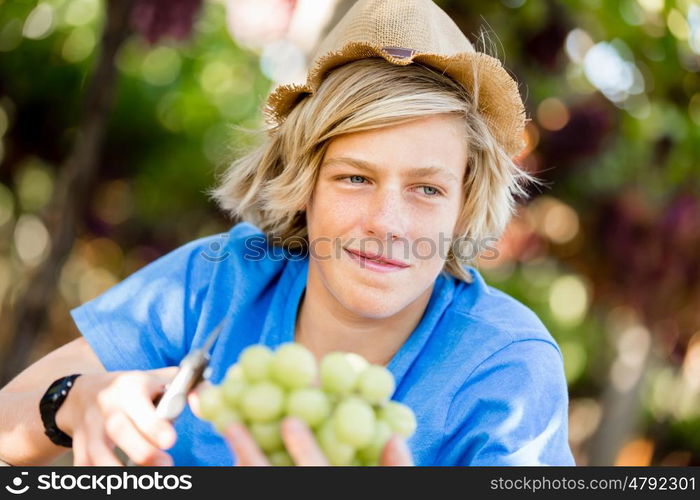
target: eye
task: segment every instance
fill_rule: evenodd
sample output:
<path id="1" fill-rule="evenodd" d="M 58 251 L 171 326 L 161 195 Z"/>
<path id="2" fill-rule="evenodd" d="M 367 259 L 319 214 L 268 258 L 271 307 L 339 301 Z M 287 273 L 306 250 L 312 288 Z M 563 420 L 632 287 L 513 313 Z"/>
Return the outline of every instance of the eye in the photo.
<path id="1" fill-rule="evenodd" d="M 362 176 L 358 175 L 347 175 L 349 176 L 344 176 L 339 178 L 339 180 L 344 180 L 349 179 L 350 183 L 357 184 L 359 184 L 366 180 L 366 178 Z"/>
<path id="2" fill-rule="evenodd" d="M 428 185 L 424 186 L 420 186 L 420 189 L 424 189 L 424 194 L 428 195 L 430 197 L 434 197 L 441 196 L 441 192 L 436 188 L 432 186 L 426 186 Z"/>

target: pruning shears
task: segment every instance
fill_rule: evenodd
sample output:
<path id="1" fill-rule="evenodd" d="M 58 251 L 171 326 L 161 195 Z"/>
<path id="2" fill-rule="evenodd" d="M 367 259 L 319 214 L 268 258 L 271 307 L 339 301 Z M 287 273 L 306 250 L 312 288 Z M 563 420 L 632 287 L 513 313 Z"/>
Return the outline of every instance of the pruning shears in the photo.
<path id="1" fill-rule="evenodd" d="M 191 350 L 180 362 L 177 373 L 173 379 L 166 387 L 164 392 L 156 400 L 156 413 L 158 417 L 173 421 L 180 415 L 186 406 L 188 393 L 204 379 L 210 356 L 210 352 L 223 327 L 223 320 L 207 337 L 202 347 Z M 130 458 L 126 465 L 136 465 Z"/>

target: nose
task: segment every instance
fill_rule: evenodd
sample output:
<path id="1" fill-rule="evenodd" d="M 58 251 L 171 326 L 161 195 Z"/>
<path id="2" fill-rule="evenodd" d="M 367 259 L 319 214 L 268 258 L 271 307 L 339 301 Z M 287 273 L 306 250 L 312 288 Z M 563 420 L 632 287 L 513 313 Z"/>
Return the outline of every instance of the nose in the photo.
<path id="1" fill-rule="evenodd" d="M 405 207 L 402 195 L 399 189 L 389 187 L 376 189 L 368 201 L 364 215 L 364 234 L 374 237 L 382 241 L 390 243 L 405 235 L 408 214 L 407 207 Z"/>

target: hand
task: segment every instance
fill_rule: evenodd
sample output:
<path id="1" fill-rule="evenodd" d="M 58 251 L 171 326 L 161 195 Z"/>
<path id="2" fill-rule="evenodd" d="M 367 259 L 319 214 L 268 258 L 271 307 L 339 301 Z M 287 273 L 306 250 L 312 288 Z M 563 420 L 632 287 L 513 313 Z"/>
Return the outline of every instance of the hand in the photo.
<path id="1" fill-rule="evenodd" d="M 177 367 L 169 367 L 156 370 L 96 373 L 84 374 L 76 379 L 74 387 L 57 413 L 56 420 L 58 427 L 73 438 L 74 465 L 104 465 L 123 466 L 113 451 L 116 444 L 132 460 L 139 465 L 172 465 L 172 457 L 162 450 L 172 447 L 176 439 L 176 433 L 170 422 L 157 416 L 153 400 L 163 392 L 165 385 L 176 375 Z"/>
<path id="2" fill-rule="evenodd" d="M 304 422 L 297 418 L 287 417 L 281 422 L 281 432 L 285 447 L 295 464 L 299 466 L 326 466 L 330 465 L 319 446 L 312 432 Z M 247 428 L 242 424 L 235 423 L 230 425 L 224 433 L 225 440 L 237 458 L 237 465 L 244 466 L 270 466 L 269 462 L 262 451 L 254 440 Z M 403 438 L 395 433 L 384 447 L 380 460 L 380 466 L 408 466 L 413 465 L 412 456 Z M 200 389 L 189 394 L 189 403 L 195 415 L 199 416 L 199 399 L 197 393 L 205 388 L 207 383 L 200 384 Z"/>
<path id="3" fill-rule="evenodd" d="M 288 452 L 295 464 L 299 466 L 326 466 L 330 465 L 317 443 L 313 434 L 304 422 L 294 417 L 287 417 L 282 421 L 281 428 L 282 437 Z M 226 430 L 224 437 L 238 459 L 237 465 L 246 466 L 266 466 L 271 465 L 244 425 L 240 424 L 232 424 Z M 384 447 L 380 461 L 381 466 L 398 466 L 413 465 L 410 453 L 403 439 L 395 433 Z"/>

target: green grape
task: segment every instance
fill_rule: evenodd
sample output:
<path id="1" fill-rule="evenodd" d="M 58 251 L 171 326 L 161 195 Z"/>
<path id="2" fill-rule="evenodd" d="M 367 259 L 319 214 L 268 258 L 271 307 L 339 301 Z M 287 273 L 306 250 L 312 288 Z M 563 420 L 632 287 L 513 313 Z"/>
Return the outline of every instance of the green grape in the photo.
<path id="1" fill-rule="evenodd" d="M 265 423 L 255 422 L 250 425 L 250 432 L 256 442 L 263 451 L 268 453 L 283 449 L 283 442 L 281 434 L 279 421 Z"/>
<path id="2" fill-rule="evenodd" d="M 316 427 L 324 421 L 329 415 L 331 410 L 331 406 L 327 396 L 322 390 L 314 388 L 297 389 L 290 393 L 287 400 L 287 415 L 298 417 L 312 428 Z"/>
<path id="3" fill-rule="evenodd" d="M 336 407 L 333 417 L 334 430 L 339 440 L 356 448 L 360 448 L 369 444 L 375 432 L 375 414 L 370 405 L 358 398 L 347 398 Z"/>
<path id="4" fill-rule="evenodd" d="M 413 411 L 407 406 L 401 403 L 394 401 L 389 401 L 379 410 L 379 418 L 388 424 L 392 430 L 405 438 L 409 438 L 415 432 L 417 423 Z"/>
<path id="5" fill-rule="evenodd" d="M 392 429 L 385 421 L 378 420 L 375 427 L 375 432 L 369 445 L 359 450 L 358 451 L 358 456 L 368 465 L 378 465 L 382 452 L 386 444 L 391 437 L 392 433 Z"/>
<path id="6" fill-rule="evenodd" d="M 244 350 L 238 363 L 230 367 L 220 385 L 209 388 L 200 393 L 200 412 L 222 435 L 231 423 L 241 422 L 247 425 L 252 437 L 274 466 L 294 465 L 282 440 L 280 419 L 287 415 L 299 418 L 312 429 L 323 452 L 332 465 L 378 465 L 384 448 L 394 432 L 406 438 L 410 437 L 416 430 L 416 419 L 410 408 L 390 399 L 395 389 L 395 381 L 390 371 L 380 365 L 371 365 L 361 356 L 354 353 L 334 352 L 324 357 L 318 369 L 313 354 L 300 344 L 290 343 L 283 345 L 274 353 L 262 345 L 251 346 Z M 313 387 L 318 372 L 320 387 Z M 376 413 L 372 405 L 378 405 Z"/>
<path id="7" fill-rule="evenodd" d="M 244 416 L 248 419 L 254 422 L 268 422 L 279 418 L 284 408 L 284 400 L 285 396 L 283 390 L 276 385 L 270 382 L 260 382 L 249 386 L 244 390 L 240 400 L 240 406 Z"/>
<path id="8" fill-rule="evenodd" d="M 226 429 L 230 424 L 235 423 L 241 422 L 241 417 L 239 413 L 235 410 L 230 408 L 222 408 L 212 420 L 212 423 L 217 431 L 222 434 L 224 433 Z"/>
<path id="9" fill-rule="evenodd" d="M 365 358 L 358 354 L 350 352 L 345 353 L 345 357 L 353 367 L 358 375 L 362 373 L 369 365 Z"/>
<path id="10" fill-rule="evenodd" d="M 276 381 L 285 387 L 292 389 L 300 388 L 309 386 L 315 379 L 317 370 L 316 366 L 316 362 L 313 354 L 300 344 L 288 343 L 281 346 L 276 352 L 271 365 L 272 373 Z"/>
<path id="11" fill-rule="evenodd" d="M 223 398 L 226 404 L 233 408 L 237 408 L 239 404 L 242 395 L 248 384 L 246 382 L 244 378 L 235 376 L 229 377 L 227 375 L 220 387 L 221 389 Z"/>
<path id="12" fill-rule="evenodd" d="M 358 390 L 360 395 L 369 402 L 373 404 L 379 404 L 389 400 L 395 389 L 395 384 L 393 375 L 384 367 L 377 365 L 372 365 L 363 371 L 360 376 L 358 382 Z"/>
<path id="13" fill-rule="evenodd" d="M 242 353 L 239 362 L 247 379 L 252 382 L 256 382 L 268 379 L 270 374 L 270 367 L 274 356 L 271 350 L 265 346 L 260 344 L 247 347 Z"/>
<path id="14" fill-rule="evenodd" d="M 354 459 L 355 451 L 353 447 L 340 441 L 336 435 L 331 421 L 326 421 L 321 427 L 317 434 L 318 444 L 331 465 L 338 466 L 347 465 L 351 464 Z"/>
<path id="15" fill-rule="evenodd" d="M 320 366 L 320 379 L 323 389 L 331 393 L 338 394 L 348 394 L 352 392 L 356 385 L 358 377 L 357 371 L 345 353 L 338 352 L 333 352 L 323 357 Z"/>
<path id="16" fill-rule="evenodd" d="M 213 386 L 207 388 L 199 393 L 199 412 L 203 420 L 213 421 L 220 412 L 226 409 L 226 408 L 221 389 L 217 386 Z"/>
<path id="17" fill-rule="evenodd" d="M 243 369 L 241 365 L 237 363 L 237 364 L 232 365 L 228 368 L 223 381 L 232 380 L 244 382 L 248 382 L 245 376 Z"/>
<path id="18" fill-rule="evenodd" d="M 273 452 L 268 456 L 268 459 L 273 466 L 291 466 L 295 465 L 290 455 L 286 451 L 282 450 L 277 451 Z"/>

